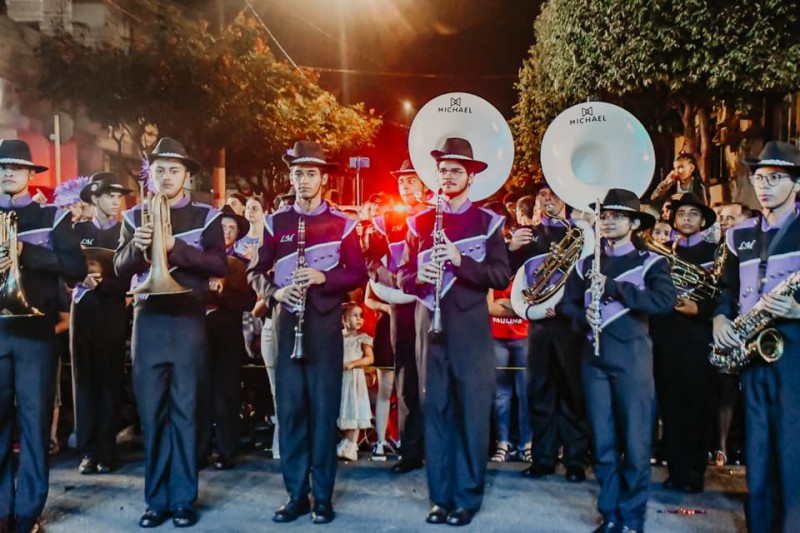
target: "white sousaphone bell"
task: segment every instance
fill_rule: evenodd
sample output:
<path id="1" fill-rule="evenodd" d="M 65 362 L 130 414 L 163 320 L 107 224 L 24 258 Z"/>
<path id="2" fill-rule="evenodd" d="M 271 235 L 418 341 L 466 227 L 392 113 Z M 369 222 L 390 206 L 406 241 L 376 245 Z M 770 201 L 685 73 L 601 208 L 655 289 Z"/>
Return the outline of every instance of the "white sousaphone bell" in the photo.
<path id="1" fill-rule="evenodd" d="M 560 113 L 548 127 L 543 138 L 540 151 L 542 170 L 547 184 L 556 195 L 572 208 L 586 212 L 591 211 L 590 204 L 604 198 L 609 189 L 620 188 L 630 190 L 640 197 L 648 188 L 655 171 L 655 153 L 649 134 L 639 120 L 627 110 L 609 103 L 596 101 L 575 105 Z M 521 317 L 531 320 L 540 320 L 546 316 L 546 310 L 555 306 L 563 296 L 563 286 L 545 301 L 533 304 L 523 296 L 530 284 L 523 265 L 516 273 L 511 293 L 512 309 Z M 584 233 L 581 259 L 591 254 L 594 247 L 593 232 L 588 224 L 575 221 Z M 564 267 L 566 278 L 575 266 L 576 261 Z"/>
<path id="2" fill-rule="evenodd" d="M 430 152 L 440 146 L 448 138 L 457 137 L 467 139 L 472 146 L 474 158 L 487 163 L 488 168 L 476 176 L 469 190 L 469 199 L 474 202 L 490 197 L 502 187 L 510 174 L 514 158 L 514 146 L 511 131 L 505 119 L 499 111 L 486 100 L 470 93 L 455 92 L 440 95 L 427 102 L 417 113 L 410 127 L 408 145 L 410 158 L 418 175 L 428 189 L 435 191 L 439 190 L 437 165 Z M 378 297 L 389 303 L 401 304 L 415 301 L 415 297 L 394 288 L 370 281 L 370 286 Z"/>

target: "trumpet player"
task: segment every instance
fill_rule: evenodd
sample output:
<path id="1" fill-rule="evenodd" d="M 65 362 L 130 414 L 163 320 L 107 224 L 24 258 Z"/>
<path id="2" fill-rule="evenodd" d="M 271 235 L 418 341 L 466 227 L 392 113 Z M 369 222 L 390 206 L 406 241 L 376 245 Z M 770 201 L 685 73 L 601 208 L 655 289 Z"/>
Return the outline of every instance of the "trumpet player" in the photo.
<path id="1" fill-rule="evenodd" d="M 746 509 L 747 524 L 750 532 L 794 531 L 800 521 L 800 406 L 800 306 L 797 288 L 785 294 L 770 293 L 778 284 L 800 269 L 800 219 L 796 205 L 800 191 L 800 150 L 791 143 L 767 142 L 758 159 L 745 160 L 752 174 L 750 179 L 761 208 L 762 217 L 749 219 L 729 229 L 725 234 L 729 257 L 725 272 L 725 289 L 720 299 L 713 322 L 714 344 L 727 348 L 734 348 L 751 341 L 733 327 L 731 321 L 738 314 L 746 314 L 759 303 L 774 320 L 771 324 L 783 339 L 783 356 L 771 364 L 758 359 L 740 373 L 745 404 L 747 481 L 749 493 Z"/>
<path id="2" fill-rule="evenodd" d="M 355 228 L 356 222 L 330 206 L 322 197 L 324 187 L 337 164 L 327 160 L 321 146 L 309 141 L 298 141 L 283 159 L 289 168 L 290 179 L 296 194 L 295 204 L 280 209 L 266 219 L 263 241 L 248 268 L 248 279 L 257 293 L 271 307 L 277 350 L 276 371 L 276 398 L 279 409 L 281 467 L 289 499 L 272 515 L 275 522 L 291 522 L 311 511 L 313 523 L 320 524 L 331 522 L 335 518 L 332 502 L 337 460 L 334 444 L 342 390 L 343 342 L 341 326 L 341 305 L 348 292 L 365 285 L 368 275 Z M 314 495 L 313 510 L 308 494 Z"/>
<path id="3" fill-rule="evenodd" d="M 85 277 L 87 268 L 68 211 L 51 206 L 42 206 L 32 200 L 29 185 L 35 174 L 46 171 L 47 167 L 33 163 L 29 146 L 22 140 L 10 139 L 0 141 L 0 214 L 4 220 L 0 240 L 0 531 L 28 532 L 39 528 L 38 520 L 46 501 L 49 486 L 47 458 L 51 415 L 54 403 L 56 360 L 54 334 L 59 308 L 59 277 L 73 284 Z M 15 479 L 12 455 L 12 437 L 15 420 L 20 430 L 21 448 L 18 473 Z M 14 249 L 11 243 L 17 239 L 16 234 L 20 237 Z M 16 222 L 9 220 L 8 215 L 16 216 Z"/>
<path id="4" fill-rule="evenodd" d="M 83 457 L 78 468 L 81 474 L 107 473 L 113 469 L 115 460 L 116 417 L 123 380 L 127 321 L 125 297 L 127 288 L 115 275 L 112 263 L 113 251 L 118 247 L 121 230 L 119 216 L 122 199 L 131 192 L 113 172 L 99 172 L 90 177 L 90 182 L 80 192 L 81 200 L 95 207 L 95 214 L 92 220 L 75 224 L 74 230 L 81 242 L 81 247 L 92 248 L 84 253 L 106 253 L 107 259 L 86 257 L 92 267 L 84 280 L 78 284 L 72 294 L 70 343 L 75 390 L 75 409 L 78 449 Z"/>
<path id="5" fill-rule="evenodd" d="M 197 397 L 206 370 L 205 299 L 210 277 L 223 278 L 227 270 L 223 231 L 218 211 L 207 205 L 191 202 L 184 188 L 189 177 L 199 171 L 200 165 L 187 155 L 183 145 L 170 138 L 162 138 L 147 156 L 152 183 L 157 193 L 152 203 L 142 198 L 142 204 L 124 212 L 120 242 L 114 257 L 115 271 L 120 279 L 132 280 L 132 287 L 145 280 L 171 274 L 188 292 L 135 296 L 132 339 L 133 385 L 142 426 L 145 448 L 145 498 L 147 509 L 138 522 L 141 528 L 157 527 L 171 517 L 176 528 L 193 526 L 198 518 L 193 506 L 198 490 L 196 455 L 197 435 Z M 147 211 L 152 220 L 142 225 L 143 210 Z M 153 244 L 157 239 L 162 242 L 164 250 L 156 250 Z M 160 265 L 161 259 L 165 251 L 168 265 Z"/>
<path id="6" fill-rule="evenodd" d="M 652 317 L 651 332 L 654 349 L 655 380 L 663 423 L 663 452 L 668 464 L 669 477 L 663 482 L 666 489 L 695 493 L 703 490 L 712 417 L 710 393 L 713 389 L 714 371 L 708 359 L 708 347 L 712 340 L 711 321 L 716 302 L 715 296 L 704 287 L 698 285 L 679 295 L 671 313 Z M 704 240 L 702 232 L 713 226 L 716 220 L 716 213 L 698 197 L 691 193 L 687 193 L 672 202 L 671 224 L 677 236 L 672 245 L 672 252 L 681 260 L 708 271 L 713 269 L 717 245 Z"/>
<path id="7" fill-rule="evenodd" d="M 599 341 L 588 334 L 584 343 L 582 379 L 589 420 L 593 434 L 595 473 L 600 489 L 597 505 L 603 521 L 595 533 L 610 533 L 643 531 L 650 486 L 651 429 L 655 397 L 653 374 L 652 344 L 648 329 L 648 316 L 667 312 L 673 307 L 677 294 L 670 276 L 670 268 L 665 258 L 638 248 L 634 241 L 634 234 L 653 226 L 655 218 L 641 210 L 639 199 L 629 190 L 611 189 L 602 202 L 596 231 L 602 234 L 601 272 L 592 272 L 593 255 L 580 260 L 568 278 L 560 312 L 571 319 L 575 330 L 584 333 L 598 327 L 601 331 L 599 356 L 595 355 L 594 343 Z M 595 300 L 600 302 L 599 308 L 594 306 Z"/>
<path id="8" fill-rule="evenodd" d="M 408 219 L 409 230 L 398 274 L 398 283 L 405 293 L 417 295 L 416 333 L 420 357 L 420 376 L 425 434 L 425 457 L 430 499 L 433 505 L 425 521 L 432 524 L 445 523 L 457 526 L 468 524 L 479 509 L 483 499 L 491 411 L 494 394 L 494 360 L 487 297 L 488 289 L 506 289 L 510 276 L 502 229 L 504 218 L 473 205 L 468 196 L 470 185 L 488 165 L 475 159 L 470 142 L 461 138 L 447 138 L 440 148 L 432 151 L 431 156 L 436 160 L 440 193 L 436 210 L 428 209 Z M 428 329 L 437 334 L 435 338 L 428 337 Z M 442 320 L 436 325 L 437 310 Z"/>

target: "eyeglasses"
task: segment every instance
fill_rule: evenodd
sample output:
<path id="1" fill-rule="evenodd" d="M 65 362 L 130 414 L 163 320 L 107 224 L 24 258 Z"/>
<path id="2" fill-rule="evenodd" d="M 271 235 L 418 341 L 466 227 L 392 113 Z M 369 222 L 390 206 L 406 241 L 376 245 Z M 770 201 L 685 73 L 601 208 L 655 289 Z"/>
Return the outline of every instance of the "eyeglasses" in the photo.
<path id="1" fill-rule="evenodd" d="M 619 222 L 628 219 L 628 215 L 621 213 L 610 213 L 604 212 L 599 215 L 599 219 L 602 221 L 610 220 L 614 222 Z"/>
<path id="2" fill-rule="evenodd" d="M 782 178 L 791 179 L 790 174 L 777 172 L 776 173 L 764 174 L 754 174 L 750 176 L 750 182 L 754 185 L 764 183 L 771 187 L 773 187 L 777 185 Z"/>
<path id="3" fill-rule="evenodd" d="M 445 177 L 449 175 L 455 178 L 461 177 L 466 172 L 462 169 L 439 169 L 438 172 L 440 176 Z"/>

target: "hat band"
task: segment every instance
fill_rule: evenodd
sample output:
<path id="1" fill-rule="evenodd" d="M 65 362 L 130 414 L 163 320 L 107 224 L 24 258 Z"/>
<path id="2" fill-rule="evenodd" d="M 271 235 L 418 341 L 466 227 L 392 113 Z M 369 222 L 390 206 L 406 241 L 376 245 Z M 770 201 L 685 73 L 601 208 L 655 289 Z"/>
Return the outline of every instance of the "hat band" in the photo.
<path id="1" fill-rule="evenodd" d="M 756 162 L 755 164 L 761 166 L 783 166 L 781 167 L 788 166 L 797 166 L 797 164 L 795 163 L 779 159 L 764 159 Z"/>
<path id="2" fill-rule="evenodd" d="M 291 160 L 291 164 L 313 163 L 316 164 L 326 165 L 329 163 L 322 159 L 313 157 L 309 157 L 299 157 Z"/>
<path id="3" fill-rule="evenodd" d="M 475 160 L 471 157 L 466 156 L 458 154 L 443 154 L 439 156 L 439 159 L 453 159 L 458 160 L 473 161 Z"/>
<path id="4" fill-rule="evenodd" d="M 605 205 L 601 204 L 601 208 L 604 210 L 614 210 L 621 211 L 638 212 L 637 210 L 630 207 L 629 206 L 612 204 L 613 205 Z"/>
<path id="5" fill-rule="evenodd" d="M 29 166 L 37 166 L 33 162 L 22 159 L 12 158 L 0 158 L 0 164 L 15 164 Z"/>
<path id="6" fill-rule="evenodd" d="M 188 159 L 188 157 L 184 154 L 177 153 L 171 152 L 164 152 L 160 153 L 153 153 L 152 155 L 158 158 L 169 158 Z"/>

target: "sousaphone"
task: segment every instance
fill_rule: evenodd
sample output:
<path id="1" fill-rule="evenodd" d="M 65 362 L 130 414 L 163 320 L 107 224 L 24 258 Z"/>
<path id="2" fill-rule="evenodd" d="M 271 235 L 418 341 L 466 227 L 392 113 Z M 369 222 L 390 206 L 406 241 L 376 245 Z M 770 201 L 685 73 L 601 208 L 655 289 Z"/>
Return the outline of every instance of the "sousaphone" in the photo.
<path id="1" fill-rule="evenodd" d="M 548 127 L 543 138 L 540 152 L 542 169 L 547 184 L 559 198 L 574 209 L 586 212 L 591 211 L 590 204 L 604 198 L 610 188 L 625 188 L 641 197 L 651 182 L 655 168 L 655 152 L 649 135 L 639 120 L 624 108 L 605 102 L 589 102 L 570 107 L 557 116 Z M 516 272 L 511 293 L 512 308 L 519 316 L 533 321 L 545 318 L 547 309 L 554 307 L 563 297 L 564 283 L 578 260 L 592 254 L 595 236 L 590 226 L 582 221 L 575 221 L 582 233 L 582 241 L 575 233 L 573 241 L 560 243 L 553 248 L 557 251 L 565 250 L 571 253 L 551 254 L 554 262 L 535 272 L 556 273 L 558 279 L 529 279 L 534 272 L 530 265 L 524 265 Z M 532 294 L 531 285 L 542 287 L 542 293 Z"/>

